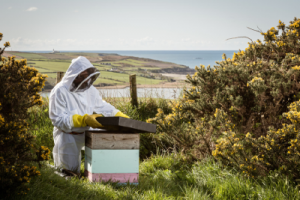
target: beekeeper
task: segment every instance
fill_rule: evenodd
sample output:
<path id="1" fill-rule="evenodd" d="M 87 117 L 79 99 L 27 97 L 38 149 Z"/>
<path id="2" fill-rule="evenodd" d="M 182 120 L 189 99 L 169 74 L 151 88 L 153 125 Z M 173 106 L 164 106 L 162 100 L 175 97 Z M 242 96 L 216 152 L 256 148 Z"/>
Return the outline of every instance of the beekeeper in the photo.
<path id="1" fill-rule="evenodd" d="M 98 128 L 102 125 L 95 119 L 100 116 L 116 116 L 130 118 L 118 110 L 113 106 L 103 100 L 99 94 L 99 92 L 92 84 L 98 77 L 100 73 L 90 62 L 87 58 L 81 56 L 73 60 L 61 81 L 52 90 L 49 97 L 49 116 L 54 126 L 53 133 L 54 142 L 53 155 L 55 166 L 78 172 L 80 171 L 81 157 L 81 150 L 85 144 L 85 136 L 84 131 L 93 128 Z"/>

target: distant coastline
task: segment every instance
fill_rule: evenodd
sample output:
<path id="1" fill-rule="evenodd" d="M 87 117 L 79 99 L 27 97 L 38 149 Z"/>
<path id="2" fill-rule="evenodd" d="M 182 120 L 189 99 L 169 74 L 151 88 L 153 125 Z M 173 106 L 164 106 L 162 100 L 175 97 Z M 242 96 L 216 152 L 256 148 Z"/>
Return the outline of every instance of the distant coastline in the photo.
<path id="1" fill-rule="evenodd" d="M 57 50 L 63 53 L 69 52 L 72 53 L 81 53 L 116 54 L 123 56 L 130 56 L 142 58 L 146 58 L 161 61 L 175 63 L 180 65 L 187 66 L 193 70 L 196 66 L 200 66 L 201 63 L 206 66 L 210 65 L 211 67 L 216 65 L 215 61 L 222 61 L 222 54 L 225 53 L 228 57 L 232 57 L 234 52 L 238 52 L 238 50 L 139 50 L 101 50 L 81 51 L 79 50 L 69 51 Z M 41 53 L 50 53 L 53 51 L 24 51 L 22 52 Z"/>
<path id="2" fill-rule="evenodd" d="M 123 56 L 116 53 L 98 53 L 70 52 L 54 51 L 46 53 L 18 52 L 20 51 L 10 51 L 4 52 L 3 56 L 7 57 L 15 55 L 17 59 L 27 59 L 28 66 L 36 68 L 40 73 L 48 75 L 48 77 L 43 91 L 51 90 L 55 86 L 56 80 L 57 72 L 63 72 L 67 71 L 71 60 L 79 56 L 84 56 L 100 71 L 101 75 L 94 83 L 94 87 L 127 87 L 129 82 L 129 75 L 136 74 L 137 78 L 137 86 L 144 88 L 170 88 L 180 87 L 185 79 L 186 81 L 186 75 L 195 73 L 195 70 L 183 65 L 146 58 L 130 56 Z"/>

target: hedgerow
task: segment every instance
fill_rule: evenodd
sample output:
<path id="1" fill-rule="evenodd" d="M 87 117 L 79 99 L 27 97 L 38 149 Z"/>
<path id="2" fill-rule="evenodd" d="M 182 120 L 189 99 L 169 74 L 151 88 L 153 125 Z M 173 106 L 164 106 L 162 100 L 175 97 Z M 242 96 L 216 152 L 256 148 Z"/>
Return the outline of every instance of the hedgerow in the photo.
<path id="1" fill-rule="evenodd" d="M 298 143 L 298 110 L 297 103 L 293 103 L 300 98 L 300 43 L 299 39 L 300 25 L 300 19 L 296 18 L 287 26 L 280 20 L 277 29 L 273 27 L 266 32 L 259 31 L 264 37 L 264 41 L 251 41 L 245 50 L 234 53 L 233 58 L 227 58 L 224 53 L 223 60 L 213 67 L 202 65 L 196 68 L 196 73 L 192 76 L 187 76 L 187 81 L 190 85 L 190 89 L 184 91 L 184 97 L 174 105 L 172 114 L 166 115 L 160 110 L 156 117 L 148 121 L 158 124 L 160 132 L 165 132 L 167 136 L 174 140 L 175 144 L 191 155 L 195 160 L 207 155 L 213 155 L 225 164 L 233 164 L 246 174 L 253 176 L 266 174 L 271 170 L 283 169 L 292 173 L 293 178 L 299 178 L 295 156 L 298 152 L 295 149 Z M 271 158 L 267 161 L 256 165 L 250 164 L 250 160 L 260 161 Z M 283 116 L 290 116 L 291 121 Z M 289 111 L 289 105 L 292 104 Z"/>
<path id="2" fill-rule="evenodd" d="M 16 60 L 15 57 L 10 57 L 6 58 L 2 56 L 5 49 L 10 46 L 9 42 L 4 42 L 4 48 L 0 48 L 0 133 L 0 182 L 1 198 L 5 198 L 8 194 L 13 194 L 16 189 L 20 187 L 19 194 L 26 194 L 29 189 L 25 185 L 30 182 L 32 176 L 41 175 L 34 163 L 49 159 L 50 150 L 44 146 L 39 146 L 35 145 L 34 138 L 30 132 L 30 126 L 27 122 L 28 114 L 27 112 L 30 107 L 42 104 L 42 100 L 38 92 L 40 92 L 46 80 L 46 75 L 41 74 L 34 68 L 26 66 L 26 59 Z M 3 34 L 0 32 L 0 41 L 2 40 Z"/>

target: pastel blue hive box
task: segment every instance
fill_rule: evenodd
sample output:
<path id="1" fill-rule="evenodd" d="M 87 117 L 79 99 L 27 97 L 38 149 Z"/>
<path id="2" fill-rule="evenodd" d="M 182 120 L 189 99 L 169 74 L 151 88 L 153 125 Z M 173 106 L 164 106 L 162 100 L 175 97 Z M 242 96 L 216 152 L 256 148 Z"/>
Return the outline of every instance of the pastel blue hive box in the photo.
<path id="1" fill-rule="evenodd" d="M 87 176 L 90 181 L 112 181 L 122 183 L 138 184 L 139 166 L 139 157 L 140 137 L 139 133 L 156 132 L 156 125 L 120 117 L 102 117 L 96 119 L 104 126 L 105 130 L 94 131 L 85 131 L 85 141 L 86 145 L 85 150 L 85 176 Z"/>

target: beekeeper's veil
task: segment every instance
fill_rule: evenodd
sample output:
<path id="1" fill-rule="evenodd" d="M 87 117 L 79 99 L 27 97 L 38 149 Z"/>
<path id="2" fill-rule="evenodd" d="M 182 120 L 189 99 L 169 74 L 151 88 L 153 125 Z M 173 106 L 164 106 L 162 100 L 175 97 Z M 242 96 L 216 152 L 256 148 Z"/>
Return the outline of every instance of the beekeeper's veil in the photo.
<path id="1" fill-rule="evenodd" d="M 77 58 L 72 60 L 72 62 L 67 71 L 61 82 L 66 87 L 72 92 L 82 92 L 90 88 L 91 86 L 98 77 L 100 73 L 91 63 L 87 58 L 80 56 Z"/>

